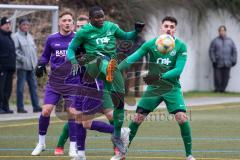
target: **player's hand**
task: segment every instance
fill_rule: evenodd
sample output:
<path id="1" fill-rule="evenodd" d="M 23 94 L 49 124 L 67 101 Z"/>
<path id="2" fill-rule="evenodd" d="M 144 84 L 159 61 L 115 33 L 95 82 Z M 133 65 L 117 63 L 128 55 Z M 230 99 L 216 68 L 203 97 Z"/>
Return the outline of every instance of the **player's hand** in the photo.
<path id="1" fill-rule="evenodd" d="M 144 82 L 148 85 L 152 85 L 155 81 L 157 81 L 161 79 L 161 76 L 159 75 L 147 75 L 147 76 L 143 78 Z"/>
<path id="2" fill-rule="evenodd" d="M 145 25 L 145 23 L 141 22 L 135 22 L 135 30 L 138 32 L 142 32 L 143 29 Z"/>
<path id="3" fill-rule="evenodd" d="M 76 76 L 78 72 L 78 70 L 80 67 L 78 63 L 74 63 L 73 65 L 72 63 L 71 74 L 74 76 Z"/>
<path id="4" fill-rule="evenodd" d="M 44 64 L 38 64 L 35 71 L 35 75 L 39 78 L 43 77 L 44 72 L 46 74 L 47 73 L 46 68 Z"/>

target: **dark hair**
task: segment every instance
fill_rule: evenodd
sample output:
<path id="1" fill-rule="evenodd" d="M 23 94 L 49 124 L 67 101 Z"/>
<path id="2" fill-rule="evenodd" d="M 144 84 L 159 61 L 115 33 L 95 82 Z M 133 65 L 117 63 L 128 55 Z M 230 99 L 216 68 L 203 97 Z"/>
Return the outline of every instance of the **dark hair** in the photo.
<path id="1" fill-rule="evenodd" d="M 84 20 L 88 21 L 89 19 L 89 17 L 85 15 L 80 15 L 77 19 L 77 21 L 86 21 Z"/>
<path id="2" fill-rule="evenodd" d="M 99 6 L 94 6 L 90 8 L 89 11 L 89 17 L 90 19 L 93 15 L 95 11 L 99 11 L 104 10 Z"/>
<path id="3" fill-rule="evenodd" d="M 177 26 L 177 22 L 178 23 L 176 18 L 171 16 L 167 16 L 162 19 L 162 23 L 166 22 L 164 21 L 169 21 L 175 23 Z"/>
<path id="4" fill-rule="evenodd" d="M 19 25 L 21 25 L 22 23 L 26 23 L 24 22 L 30 23 L 30 20 L 26 17 L 24 17 L 19 20 Z"/>
<path id="5" fill-rule="evenodd" d="M 68 9 L 63 10 L 59 15 L 59 18 L 61 18 L 65 15 L 71 15 L 69 16 L 73 17 L 73 13 Z"/>
<path id="6" fill-rule="evenodd" d="M 220 33 L 221 28 L 223 28 L 225 32 L 226 30 L 227 32 L 227 30 L 225 25 L 220 25 L 222 26 L 219 26 L 218 30 Z"/>

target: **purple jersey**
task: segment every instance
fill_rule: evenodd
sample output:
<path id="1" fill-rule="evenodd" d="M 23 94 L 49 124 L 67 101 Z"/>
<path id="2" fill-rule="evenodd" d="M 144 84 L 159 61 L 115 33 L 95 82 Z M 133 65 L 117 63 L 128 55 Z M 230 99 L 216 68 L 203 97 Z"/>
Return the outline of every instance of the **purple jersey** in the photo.
<path id="1" fill-rule="evenodd" d="M 61 35 L 59 32 L 48 36 L 48 37 L 45 44 L 44 50 L 40 59 L 40 62 L 45 64 L 46 66 L 50 60 L 50 62 L 52 71 L 56 69 L 57 67 L 65 62 L 66 52 L 69 44 L 74 36 L 74 34 L 72 31 L 69 35 L 65 36 Z"/>

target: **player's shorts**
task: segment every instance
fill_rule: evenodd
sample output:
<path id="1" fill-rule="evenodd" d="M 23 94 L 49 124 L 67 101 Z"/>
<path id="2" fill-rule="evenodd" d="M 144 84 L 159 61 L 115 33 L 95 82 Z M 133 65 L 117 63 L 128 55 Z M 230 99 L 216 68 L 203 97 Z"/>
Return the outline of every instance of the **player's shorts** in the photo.
<path id="1" fill-rule="evenodd" d="M 73 102 L 72 106 L 77 109 L 75 110 L 81 111 L 86 114 L 90 114 L 103 113 L 103 111 L 109 109 L 113 110 L 114 106 L 112 102 L 112 100 L 110 94 L 108 92 L 104 92 L 102 98 L 99 98 L 87 96 L 75 96 L 74 103 Z"/>
<path id="2" fill-rule="evenodd" d="M 171 90 L 168 92 L 161 95 L 151 96 L 151 97 L 146 94 L 147 93 L 146 91 L 148 91 L 152 89 L 151 86 L 148 86 L 147 89 L 144 93 L 140 100 L 137 106 L 146 110 L 152 111 L 158 107 L 158 106 L 161 102 L 165 102 L 167 109 L 169 113 L 174 113 L 174 112 L 179 110 L 184 111 L 186 111 L 186 106 L 184 100 L 183 94 L 182 93 L 181 88 L 175 87 Z"/>
<path id="3" fill-rule="evenodd" d="M 45 91 L 44 104 L 48 104 L 55 105 L 58 103 L 61 98 L 61 94 L 59 93 L 50 86 L 48 82 L 45 89 Z M 68 95 L 66 95 L 62 97 L 65 99 L 68 99 L 69 100 L 74 98 Z M 70 106 L 65 106 L 68 107 Z"/>

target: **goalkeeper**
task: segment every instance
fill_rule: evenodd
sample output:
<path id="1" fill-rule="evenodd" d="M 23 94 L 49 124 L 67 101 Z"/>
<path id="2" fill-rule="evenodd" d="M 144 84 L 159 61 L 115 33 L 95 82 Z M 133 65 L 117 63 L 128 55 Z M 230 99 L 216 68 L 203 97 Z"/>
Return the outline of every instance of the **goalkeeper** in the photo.
<path id="1" fill-rule="evenodd" d="M 106 92 L 110 91 L 111 96 L 114 106 L 114 133 L 112 137 L 113 142 L 122 154 L 125 154 L 125 148 L 121 139 L 120 138 L 121 132 L 121 128 L 123 123 L 124 117 L 124 81 L 122 76 L 120 72 L 117 67 L 116 54 L 115 44 L 116 38 L 125 39 L 134 39 L 138 33 L 142 31 L 144 24 L 140 23 L 135 23 L 135 31 L 129 32 L 125 32 L 119 28 L 116 24 L 105 20 L 104 13 L 102 8 L 98 6 L 95 6 L 90 9 L 89 13 L 90 19 L 90 23 L 84 26 L 77 32 L 75 36 L 71 42 L 67 51 L 67 58 L 71 61 L 72 65 L 72 71 L 73 75 L 76 74 L 79 68 L 79 65 L 76 58 L 75 51 L 82 44 L 86 50 L 86 56 L 81 58 L 80 57 L 81 65 L 85 65 L 87 72 L 91 77 L 98 78 L 104 80 L 104 88 Z M 102 98 L 105 100 L 105 97 Z"/>
<path id="2" fill-rule="evenodd" d="M 187 48 L 184 42 L 178 38 L 174 36 L 176 29 L 177 24 L 177 20 L 173 17 L 168 16 L 162 20 L 161 29 L 162 33 L 169 34 L 174 37 L 175 41 L 175 47 L 170 53 L 164 54 L 159 52 L 155 43 L 157 38 L 155 38 L 143 44 L 141 48 L 140 48 L 130 56 L 126 58 L 123 62 L 119 64 L 119 69 L 121 70 L 125 69 L 145 55 L 149 53 L 149 70 L 148 74 L 144 79 L 145 83 L 148 85 L 146 90 L 140 100 L 137 106 L 136 113 L 134 117 L 129 126 L 130 130 L 130 135 L 129 139 L 131 143 L 136 134 L 139 127 L 144 120 L 147 115 L 151 112 L 163 101 L 164 101 L 167 107 L 168 112 L 175 115 L 175 118 L 179 125 L 181 133 L 185 148 L 187 160 L 196 160 L 192 155 L 192 146 L 191 129 L 186 113 L 186 107 L 183 96 L 181 88 L 179 81 L 180 76 L 184 68 L 187 58 Z M 118 158 L 115 155 L 112 159 L 113 160 Z"/>

